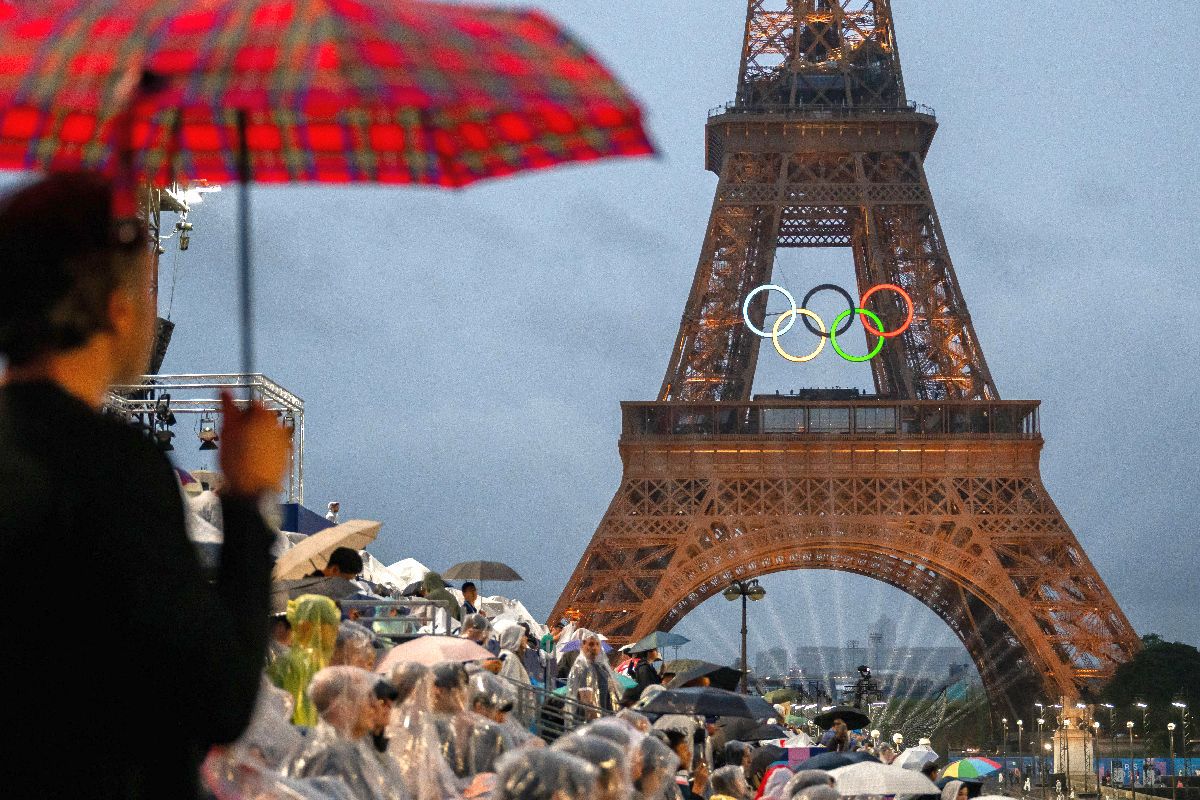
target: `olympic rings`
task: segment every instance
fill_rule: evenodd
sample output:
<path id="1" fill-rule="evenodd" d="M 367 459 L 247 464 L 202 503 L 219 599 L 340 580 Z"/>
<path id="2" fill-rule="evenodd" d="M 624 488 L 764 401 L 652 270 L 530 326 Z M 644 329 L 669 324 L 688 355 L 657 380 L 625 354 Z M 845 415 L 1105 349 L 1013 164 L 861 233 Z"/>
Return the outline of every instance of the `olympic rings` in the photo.
<path id="1" fill-rule="evenodd" d="M 771 338 L 772 334 L 767 333 L 759 329 L 751 322 L 749 314 L 749 306 L 751 301 L 759 292 L 775 290 L 783 294 L 788 301 L 792 309 L 798 309 L 794 297 L 788 290 L 780 286 L 769 284 L 757 287 L 748 294 L 743 304 L 743 316 L 748 327 L 761 338 Z M 790 330 L 795 320 L 793 315 L 789 322 L 788 326 L 781 331 L 777 331 L 775 335 L 780 335 Z"/>
<path id="2" fill-rule="evenodd" d="M 861 308 L 866 309 L 868 300 L 875 292 L 885 289 L 893 290 L 900 295 L 907 305 L 907 315 L 903 324 L 893 332 L 883 332 L 881 324 L 878 330 L 873 330 L 864 318 L 863 323 L 864 328 L 868 334 L 888 338 L 894 338 L 905 332 L 912 323 L 915 309 L 911 296 L 899 286 L 892 284 L 880 284 L 868 290 L 862 297 L 859 304 Z"/>
<path id="3" fill-rule="evenodd" d="M 850 309 L 855 309 L 855 303 L 850 294 L 844 288 L 831 284 L 823 284 L 815 287 L 807 293 L 802 302 L 804 307 L 808 307 L 809 302 L 816 293 L 825 290 L 833 291 L 841 295 Z M 825 331 L 823 323 L 820 331 L 815 330 L 806 317 L 803 321 L 810 332 L 829 339 L 831 334 Z M 853 316 L 844 328 L 836 331 L 837 335 L 843 335 L 849 331 L 854 321 Z"/>
<path id="4" fill-rule="evenodd" d="M 806 308 L 797 308 L 793 307 L 779 316 L 773 326 L 771 338 L 775 348 L 779 355 L 788 360 L 797 363 L 805 363 L 817 357 L 823 349 L 826 343 L 826 338 L 820 338 L 817 348 L 809 354 L 803 357 L 794 356 L 784 350 L 780 344 L 779 337 L 782 332 L 778 329 L 785 318 L 794 323 L 793 318 L 797 315 L 813 319 L 817 324 L 824 336 L 825 325 L 822 319 L 813 312 Z"/>
<path id="5" fill-rule="evenodd" d="M 835 320 L 829 339 L 835 351 L 840 356 L 847 361 L 861 363 L 872 359 L 879 354 L 883 346 L 885 339 L 882 334 L 876 334 L 879 338 L 875 348 L 866 355 L 861 357 L 851 356 L 845 353 L 836 342 L 835 336 L 837 327 L 843 318 L 856 314 L 862 316 L 870 317 L 882 332 L 883 324 L 879 317 L 872 312 L 864 308 L 842 311 Z M 863 327 L 867 327 L 865 320 Z"/>
<path id="6" fill-rule="evenodd" d="M 873 287 L 863 294 L 858 307 L 854 306 L 852 297 L 843 288 L 830 284 L 823 284 L 812 289 L 804 298 L 805 306 L 818 291 L 830 290 L 841 294 L 851 307 L 837 315 L 831 329 L 827 329 L 825 323 L 817 314 L 805 307 L 796 305 L 794 296 L 784 287 L 773 284 L 766 284 L 753 289 L 747 296 L 743 304 L 743 316 L 746 326 L 761 338 L 770 338 L 780 356 L 795 363 L 804 363 L 818 357 L 827 339 L 837 354 L 846 361 L 861 362 L 872 360 L 882 351 L 884 340 L 901 335 L 912 323 L 915 309 L 911 296 L 900 287 L 893 284 L 881 284 Z M 897 292 L 908 306 L 907 316 L 902 326 L 895 331 L 886 332 L 882 321 L 878 315 L 866 308 L 868 301 L 877 291 L 887 289 Z M 791 306 L 777 317 L 769 333 L 757 327 L 750 318 L 750 304 L 759 292 L 779 291 Z M 805 326 L 821 340 L 815 350 L 804 356 L 794 356 L 782 347 L 779 337 L 791 330 L 797 318 L 802 318 Z M 858 317 L 862 317 L 862 323 L 867 334 L 879 337 L 876 344 L 865 356 L 851 356 L 837 344 L 836 335 L 845 335 Z M 851 320 L 845 325 L 841 324 L 847 318 Z M 868 319 L 874 323 L 875 327 L 868 323 Z"/>

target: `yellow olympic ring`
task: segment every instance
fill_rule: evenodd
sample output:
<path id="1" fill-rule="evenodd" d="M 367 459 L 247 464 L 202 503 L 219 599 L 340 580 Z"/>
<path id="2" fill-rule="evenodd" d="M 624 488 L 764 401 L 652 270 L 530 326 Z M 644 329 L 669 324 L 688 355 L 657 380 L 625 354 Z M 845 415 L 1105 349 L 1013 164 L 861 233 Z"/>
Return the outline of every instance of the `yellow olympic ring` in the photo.
<path id="1" fill-rule="evenodd" d="M 781 357 L 796 363 L 805 363 L 815 358 L 820 354 L 828 340 L 823 337 L 819 338 L 819 343 L 816 349 L 806 356 L 798 357 L 786 352 L 782 347 L 779 341 L 780 330 L 781 324 L 797 315 L 806 316 L 814 320 L 822 333 L 826 332 L 826 327 L 823 321 L 818 315 L 806 308 L 798 308 L 794 306 L 785 311 L 777 318 L 773 326 L 771 336 L 774 347 Z"/>

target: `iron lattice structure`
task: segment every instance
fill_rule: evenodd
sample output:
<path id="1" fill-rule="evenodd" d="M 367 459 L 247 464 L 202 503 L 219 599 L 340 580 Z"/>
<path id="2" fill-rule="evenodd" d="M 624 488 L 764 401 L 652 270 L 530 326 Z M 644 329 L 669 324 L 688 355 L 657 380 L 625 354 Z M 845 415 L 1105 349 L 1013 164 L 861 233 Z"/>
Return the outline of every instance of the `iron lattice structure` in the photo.
<path id="1" fill-rule="evenodd" d="M 1000 402 L 951 263 L 923 167 L 937 124 L 931 111 L 909 103 L 905 93 L 889 2 L 882 0 L 750 0 L 737 98 L 709 116 L 706 165 L 720 176 L 704 246 L 657 403 L 626 404 L 620 450 L 625 470 L 621 486 L 555 609 L 612 636 L 631 639 L 675 625 L 687 612 L 732 582 L 785 569 L 822 568 L 858 573 L 882 580 L 921 600 L 952 627 L 974 659 L 995 708 L 1015 712 L 1033 697 L 1078 697 L 1104 679 L 1139 647 L 1137 637 L 1045 490 L 1039 474 L 1040 439 L 1036 402 Z M 777 247 L 849 247 L 860 292 L 881 282 L 901 285 L 914 299 L 913 323 L 871 362 L 878 399 L 834 403 L 749 400 L 761 340 L 742 321 L 742 304 L 752 289 L 769 281 Z M 895 293 L 881 292 L 869 304 L 891 330 L 902 325 L 906 310 Z M 760 293 L 749 309 L 762 328 L 767 295 Z"/>

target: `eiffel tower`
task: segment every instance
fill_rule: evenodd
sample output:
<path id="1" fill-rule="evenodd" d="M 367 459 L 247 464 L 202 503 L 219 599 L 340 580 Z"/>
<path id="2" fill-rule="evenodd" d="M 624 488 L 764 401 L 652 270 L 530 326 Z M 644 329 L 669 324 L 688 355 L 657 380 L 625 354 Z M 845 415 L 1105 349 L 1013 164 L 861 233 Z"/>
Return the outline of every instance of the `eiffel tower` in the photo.
<path id="1" fill-rule="evenodd" d="M 622 484 L 554 610 L 622 641 L 670 628 L 695 607 L 737 581 L 785 570 L 816 568 L 852 572 L 886 582 L 920 600 L 950 626 L 973 658 L 994 710 L 1015 718 L 1037 698 L 1085 698 L 1138 649 L 1139 639 L 1042 485 L 1038 401 L 1002 401 L 987 366 L 947 250 L 923 165 L 938 124 L 933 114 L 906 97 L 889 0 L 749 0 L 736 100 L 711 114 L 706 127 L 706 166 L 720 177 L 708 228 L 677 338 L 657 402 L 622 403 Z M 746 323 L 765 331 L 767 292 L 750 293 L 769 281 L 778 247 L 842 247 L 851 249 L 859 293 L 881 283 L 902 287 L 912 300 L 911 310 L 898 291 L 879 291 L 867 303 L 889 332 L 907 328 L 887 341 L 871 363 L 876 395 L 848 396 L 802 391 L 798 399 L 750 397 L 761 338 Z"/>

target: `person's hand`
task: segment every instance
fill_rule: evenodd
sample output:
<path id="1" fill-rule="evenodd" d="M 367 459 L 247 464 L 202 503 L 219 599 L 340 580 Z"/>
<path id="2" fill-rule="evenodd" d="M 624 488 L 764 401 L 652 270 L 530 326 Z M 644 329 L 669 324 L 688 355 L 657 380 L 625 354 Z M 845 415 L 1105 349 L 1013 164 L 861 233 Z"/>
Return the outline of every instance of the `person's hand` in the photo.
<path id="1" fill-rule="evenodd" d="M 692 772 L 692 779 L 691 783 L 693 792 L 702 795 L 705 791 L 709 778 L 709 772 L 707 764 L 701 762 Z"/>
<path id="2" fill-rule="evenodd" d="M 257 403 L 240 410 L 229 392 L 223 392 L 221 397 L 223 422 L 220 438 L 220 466 L 224 476 L 226 494 L 252 498 L 264 493 L 281 490 L 292 446 L 290 432 L 280 425 L 275 415 Z"/>

